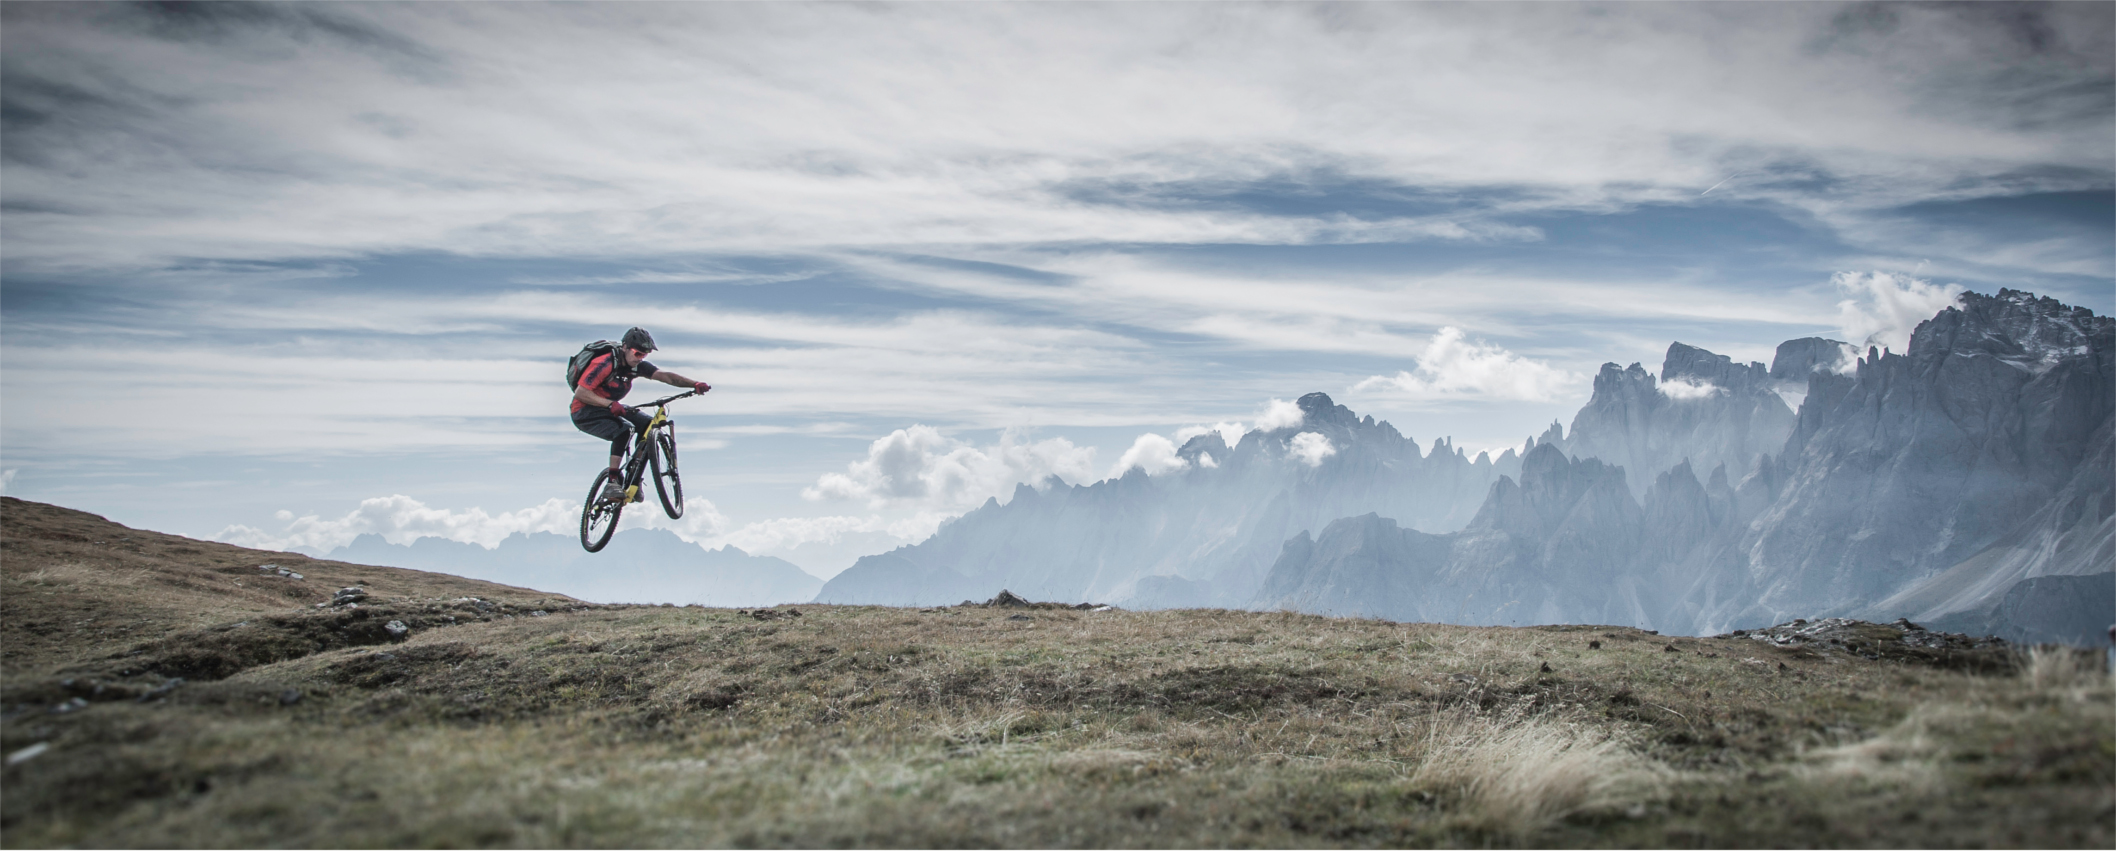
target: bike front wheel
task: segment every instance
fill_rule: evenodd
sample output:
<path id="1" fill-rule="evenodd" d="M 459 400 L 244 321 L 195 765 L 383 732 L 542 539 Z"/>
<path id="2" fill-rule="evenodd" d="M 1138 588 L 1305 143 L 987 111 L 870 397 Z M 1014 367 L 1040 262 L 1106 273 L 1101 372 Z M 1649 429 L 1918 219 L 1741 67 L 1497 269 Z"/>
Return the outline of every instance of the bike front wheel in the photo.
<path id="1" fill-rule="evenodd" d="M 683 493 L 677 466 L 676 446 L 672 434 L 663 433 L 656 436 L 657 451 L 650 458 L 656 491 L 665 513 L 671 519 L 680 518 L 684 510 Z"/>
<path id="2" fill-rule="evenodd" d="M 606 469 L 594 480 L 583 507 L 580 526 L 580 541 L 588 552 L 597 552 L 604 548 L 613 535 L 624 507 L 624 500 L 607 501 L 602 499 L 605 483 L 620 474 L 616 471 Z"/>

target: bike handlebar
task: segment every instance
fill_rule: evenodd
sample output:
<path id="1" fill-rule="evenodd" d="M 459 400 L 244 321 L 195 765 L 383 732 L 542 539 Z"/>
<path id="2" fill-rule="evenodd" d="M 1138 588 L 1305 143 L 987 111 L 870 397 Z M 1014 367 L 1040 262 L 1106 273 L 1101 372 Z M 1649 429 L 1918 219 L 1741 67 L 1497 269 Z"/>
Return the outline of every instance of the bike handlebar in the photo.
<path id="1" fill-rule="evenodd" d="M 677 394 L 658 400 L 651 402 L 647 402 L 629 406 L 634 408 L 657 407 L 662 407 L 676 400 L 697 395 L 701 395 L 695 390 Z"/>

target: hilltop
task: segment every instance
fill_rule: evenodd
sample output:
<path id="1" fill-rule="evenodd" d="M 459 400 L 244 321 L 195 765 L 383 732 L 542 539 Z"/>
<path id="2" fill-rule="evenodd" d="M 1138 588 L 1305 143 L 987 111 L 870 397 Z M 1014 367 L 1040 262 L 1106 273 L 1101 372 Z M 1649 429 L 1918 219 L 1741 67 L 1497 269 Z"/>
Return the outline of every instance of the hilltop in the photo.
<path id="1" fill-rule="evenodd" d="M 80 512 L 9 499 L 0 502 L 0 749 L 6 752 L 0 835 L 5 845 L 302 846 L 1492 846 L 2110 846 L 2116 808 L 2116 695 L 2097 655 L 1969 640 L 1899 624 L 1805 621 L 1751 634 L 1688 639 L 1617 627 L 1470 627 L 1198 609 L 1145 612 L 989 605 L 908 608 L 825 606 L 757 610 L 592 605 L 554 594 L 432 573 L 302 558 L 134 530 Z"/>

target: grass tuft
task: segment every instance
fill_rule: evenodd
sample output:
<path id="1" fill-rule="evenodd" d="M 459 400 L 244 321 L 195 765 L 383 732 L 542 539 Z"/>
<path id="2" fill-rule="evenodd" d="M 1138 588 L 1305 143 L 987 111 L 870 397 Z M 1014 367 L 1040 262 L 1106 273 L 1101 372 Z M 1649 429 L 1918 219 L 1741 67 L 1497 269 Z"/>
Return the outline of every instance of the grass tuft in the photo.
<path id="1" fill-rule="evenodd" d="M 1414 786 L 1465 802 L 1458 815 L 1468 825 L 1517 841 L 1528 840 L 1566 818 L 1584 813 L 1629 811 L 1659 797 L 1671 772 L 1633 753 L 1612 730 L 1590 728 L 1574 721 L 1534 717 L 1502 717 L 1458 712 L 1432 725 L 1425 758 L 1412 780 Z"/>

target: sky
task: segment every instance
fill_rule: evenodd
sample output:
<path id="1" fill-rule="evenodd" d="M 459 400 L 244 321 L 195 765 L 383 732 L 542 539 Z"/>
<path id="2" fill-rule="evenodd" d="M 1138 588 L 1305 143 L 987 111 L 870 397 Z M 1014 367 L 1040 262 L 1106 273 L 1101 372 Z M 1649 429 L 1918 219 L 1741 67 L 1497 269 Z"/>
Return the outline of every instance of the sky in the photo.
<path id="1" fill-rule="evenodd" d="M 1961 290 L 2025 289 L 2105 314 L 2116 308 L 2116 9 L 2105 3 L 702 4 L 0 4 L 0 492 L 198 538 L 325 552 L 362 533 L 494 543 L 514 532 L 570 532 L 606 445 L 570 427 L 562 363 L 584 343 L 646 326 L 662 345 L 653 362 L 716 387 L 674 405 L 690 508 L 679 522 L 635 509 L 626 522 L 789 560 L 824 578 L 1026 483 L 1090 483 L 1136 465 L 1158 473 L 1180 439 L 1283 423 L 1291 399 L 1318 390 L 1419 440 L 1497 452 L 1574 415 L 1602 362 L 1658 364 L 1673 340 L 1765 363 L 1779 341 L 1814 336 L 1895 347 Z"/>

